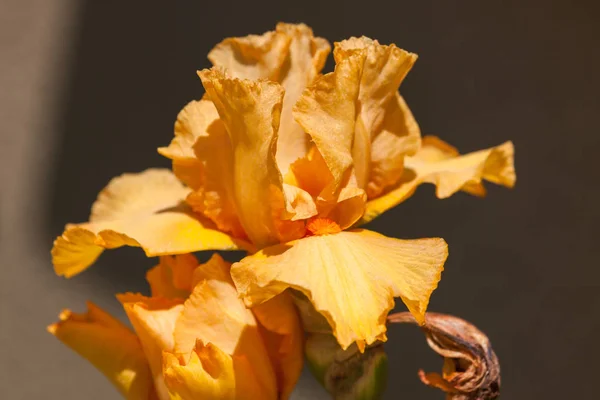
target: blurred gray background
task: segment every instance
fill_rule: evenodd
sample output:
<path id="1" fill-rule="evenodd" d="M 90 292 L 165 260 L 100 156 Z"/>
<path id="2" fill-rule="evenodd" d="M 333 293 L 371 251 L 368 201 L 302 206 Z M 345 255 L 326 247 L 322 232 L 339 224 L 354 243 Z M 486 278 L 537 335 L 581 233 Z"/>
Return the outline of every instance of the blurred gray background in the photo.
<path id="1" fill-rule="evenodd" d="M 146 290 L 143 273 L 154 264 L 136 248 L 106 252 L 94 267 L 70 281 L 54 276 L 48 250 L 65 223 L 85 221 L 97 193 L 114 175 L 170 164 L 154 150 L 170 141 L 176 112 L 191 99 L 199 98 L 204 91 L 194 71 L 209 66 L 205 54 L 222 38 L 272 30 L 278 20 L 311 24 L 316 34 L 332 41 L 363 34 L 420 54 L 418 62 L 401 88 L 425 134 L 437 134 L 465 152 L 496 145 L 511 138 L 516 144 L 518 183 L 513 191 L 491 186 L 485 201 L 462 194 L 439 202 L 430 187 L 421 187 L 412 199 L 370 224 L 370 228 L 401 238 L 443 236 L 450 244 L 450 254 L 440 287 L 433 295 L 430 310 L 453 313 L 471 321 L 488 334 L 501 361 L 503 399 L 596 398 L 598 369 L 600 322 L 599 218 L 600 80 L 600 6 L 593 0 L 449 1 L 324 1 L 270 2 L 186 1 L 170 2 L 45 0 L 0 1 L 0 223 L 0 279 L 0 397 L 14 399 L 117 399 L 116 393 L 98 372 L 44 331 L 63 307 L 82 311 L 87 298 L 123 317 L 113 293 Z M 443 394 L 419 384 L 417 369 L 440 370 L 441 360 L 429 351 L 419 331 L 412 327 L 392 327 L 389 337 L 390 381 L 387 399 L 443 399 Z M 309 377 L 303 377 L 295 399 L 326 398 Z"/>

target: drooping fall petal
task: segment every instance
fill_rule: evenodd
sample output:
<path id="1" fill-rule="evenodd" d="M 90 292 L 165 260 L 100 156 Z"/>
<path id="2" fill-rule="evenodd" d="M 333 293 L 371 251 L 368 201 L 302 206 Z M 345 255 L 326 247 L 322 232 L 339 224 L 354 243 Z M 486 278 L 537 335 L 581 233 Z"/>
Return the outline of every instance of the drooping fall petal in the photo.
<path id="1" fill-rule="evenodd" d="M 323 67 L 331 47 L 325 39 L 314 36 L 312 30 L 304 24 L 293 24 L 279 23 L 274 31 L 259 35 L 251 35 L 243 37 L 225 39 L 210 52 L 209 57 L 214 66 L 226 68 L 232 77 L 244 79 L 267 79 L 281 84 L 285 90 L 281 116 L 280 130 L 276 158 L 279 167 L 284 174 L 292 162 L 306 154 L 309 143 L 306 134 L 294 120 L 292 114 L 292 108 L 306 86 L 311 84 Z"/>
<path id="2" fill-rule="evenodd" d="M 104 249 L 111 249 L 123 246 L 133 246 L 142 247 L 147 256 L 187 253 L 210 249 L 233 250 L 250 246 L 246 241 L 233 238 L 219 231 L 207 220 L 202 220 L 188 210 L 182 205 L 189 192 L 169 170 L 151 169 L 138 174 L 125 174 L 112 180 L 100 194 L 93 206 L 89 223 L 68 226 L 63 234 L 55 240 L 52 252 L 53 262 L 56 274 L 69 277 L 81 272 L 94 262 Z"/>
<path id="3" fill-rule="evenodd" d="M 60 315 L 60 321 L 48 327 L 48 331 L 73 350 L 89 361 L 104 374 L 127 400 L 147 400 L 156 398 L 151 372 L 140 342 L 134 333 L 119 321 L 95 305 L 88 302 L 88 311 L 84 314 L 75 314 L 68 310 L 63 311 Z"/>
<path id="4" fill-rule="evenodd" d="M 162 351 L 171 351 L 174 346 L 174 338 L 173 334 L 175 325 L 183 310 L 183 299 L 150 298 L 137 294 L 126 293 L 117 296 L 118 300 L 122 303 L 127 315 L 139 338 L 151 369 L 156 389 L 162 399 L 167 398 L 167 393 L 162 374 Z"/>
<path id="5" fill-rule="evenodd" d="M 309 237 L 288 243 L 266 248 L 234 265 L 231 271 L 236 287 L 248 306 L 258 305 L 289 288 L 297 289 L 310 299 L 317 311 L 321 312 L 329 322 L 341 346 L 345 349 L 355 341 L 361 349 L 377 340 L 386 341 L 385 317 L 394 304 L 393 297 L 400 297 L 417 319 L 422 322 L 429 298 L 440 279 L 447 253 L 447 246 L 443 239 L 400 240 L 390 238 L 365 230 L 350 231 Z"/>
<path id="6" fill-rule="evenodd" d="M 174 331 L 174 347 L 171 352 L 180 356 L 179 360 L 185 365 L 189 365 L 188 355 L 193 358 L 197 341 L 214 345 L 222 353 L 231 357 L 234 372 L 233 376 L 236 393 L 242 393 L 251 388 L 255 398 L 273 399 L 277 398 L 277 383 L 274 371 L 254 316 L 238 297 L 237 292 L 229 275 L 230 264 L 226 262 L 218 255 L 214 255 L 209 262 L 196 269 L 194 273 L 194 288 L 191 295 L 185 302 L 181 316 L 177 320 Z M 173 391 L 177 390 L 173 387 L 169 387 Z"/>
<path id="7" fill-rule="evenodd" d="M 233 167 L 234 199 L 240 221 L 246 233 L 253 243 L 259 247 L 279 242 L 277 222 L 284 211 L 284 200 L 281 175 L 276 163 L 275 154 L 280 115 L 283 97 L 283 88 L 276 83 L 268 81 L 253 81 L 230 78 L 216 68 L 199 72 L 207 93 L 215 105 L 228 131 L 233 151 Z"/>
<path id="8" fill-rule="evenodd" d="M 495 147 L 463 155 L 459 155 L 455 148 L 435 137 L 424 137 L 422 146 L 415 156 L 406 158 L 404 172 L 398 184 L 382 196 L 369 201 L 365 213 L 360 223 L 368 222 L 389 209 L 397 205 L 410 197 L 421 183 L 433 183 L 436 187 L 436 194 L 438 198 L 447 198 L 458 191 L 463 190 L 476 195 L 485 195 L 485 190 L 482 185 L 482 179 L 508 187 L 513 187 L 516 180 L 514 165 L 514 147 L 511 141 Z"/>

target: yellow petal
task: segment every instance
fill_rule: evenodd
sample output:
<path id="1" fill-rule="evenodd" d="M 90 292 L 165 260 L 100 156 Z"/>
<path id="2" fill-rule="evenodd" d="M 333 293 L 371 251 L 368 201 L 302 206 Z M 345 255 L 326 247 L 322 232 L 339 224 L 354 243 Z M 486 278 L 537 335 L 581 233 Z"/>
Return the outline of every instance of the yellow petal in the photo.
<path id="1" fill-rule="evenodd" d="M 239 220 L 235 202 L 234 186 L 233 151 L 230 139 L 224 124 L 220 123 L 219 129 L 214 129 L 206 136 L 198 138 L 194 146 L 195 155 L 202 163 L 204 167 L 204 184 L 202 188 L 188 198 L 188 202 L 196 212 L 200 212 L 213 221 L 220 230 L 231 233 L 234 237 L 245 238 L 246 234 Z M 198 207 L 194 206 L 195 201 L 190 201 L 195 194 L 201 201 Z"/>
<path id="2" fill-rule="evenodd" d="M 323 158 L 333 177 L 333 181 L 323 190 L 322 196 L 326 199 L 334 199 L 338 195 L 342 185 L 347 180 L 353 164 L 352 155 L 352 146 L 354 138 L 355 123 L 357 115 L 356 103 L 359 91 L 360 74 L 364 58 L 363 54 L 355 54 L 337 64 L 333 73 L 326 74 L 318 78 L 311 86 L 306 89 L 294 107 L 294 116 L 296 120 L 311 137 Z"/>
<path id="3" fill-rule="evenodd" d="M 373 139 L 371 145 L 371 159 L 369 179 L 366 190 L 369 199 L 377 197 L 386 189 L 399 181 L 402 175 L 404 166 L 404 157 L 414 155 L 418 150 L 421 144 L 421 134 L 420 129 L 412 113 L 402 97 L 397 92 L 395 97 L 388 104 L 380 131 Z"/>
<path id="4" fill-rule="evenodd" d="M 230 356 L 211 344 L 203 345 L 199 339 L 189 358 L 166 352 L 164 354 L 164 375 L 166 384 L 170 391 L 172 400 L 220 400 L 224 399 L 247 400 L 261 399 L 270 400 L 277 400 L 276 393 L 265 392 L 256 380 L 254 367 L 245 356 Z"/>
<path id="5" fill-rule="evenodd" d="M 277 378 L 279 394 L 278 398 L 282 400 L 289 398 L 297 382 L 302 370 L 304 356 L 303 351 L 303 331 L 298 314 L 293 302 L 288 293 L 284 292 L 253 308 L 252 311 L 260 324 L 264 328 L 261 333 Z"/>
<path id="6" fill-rule="evenodd" d="M 371 180 L 370 172 L 372 159 L 371 143 L 381 131 L 384 119 L 388 119 L 388 124 L 398 125 L 406 121 L 396 118 L 400 115 L 390 115 L 388 107 L 395 98 L 399 87 L 417 59 L 416 55 L 400 49 L 393 44 L 388 46 L 379 44 L 376 40 L 364 37 L 360 38 L 353 38 L 336 44 L 334 54 L 337 63 L 341 62 L 354 54 L 363 54 L 364 62 L 360 79 L 360 87 L 357 102 L 359 111 L 356 122 L 354 142 L 352 151 L 358 186 L 365 189 Z"/>
<path id="7" fill-rule="evenodd" d="M 164 353 L 163 373 L 166 385 L 171 393 L 171 399 L 191 400 L 198 399 L 206 400 L 231 399 L 236 399 L 236 387 L 234 366 L 231 356 L 225 353 L 210 343 L 205 346 L 199 340 L 187 361 L 184 357 L 167 352 Z"/>
<path id="8" fill-rule="evenodd" d="M 252 35 L 244 37 L 225 39 L 210 52 L 209 57 L 214 66 L 226 68 L 232 77 L 244 79 L 266 79 L 283 84 L 285 95 L 282 108 L 281 125 L 276 157 L 279 168 L 284 174 L 292 162 L 306 154 L 309 142 L 305 132 L 293 119 L 292 108 L 306 86 L 312 83 L 323 67 L 331 47 L 325 39 L 314 36 L 312 30 L 304 24 L 293 24 L 279 23 L 274 31 L 259 35 Z"/>
<path id="9" fill-rule="evenodd" d="M 148 400 L 156 396 L 148 363 L 138 339 L 126 326 L 92 303 L 88 303 L 88 311 L 84 314 L 75 314 L 68 310 L 63 311 L 60 316 L 60 321 L 48 327 L 49 332 L 90 362 L 104 374 L 126 399 L 133 400 Z"/>
<path id="10" fill-rule="evenodd" d="M 284 183 L 283 187 L 285 198 L 285 202 L 286 208 L 283 217 L 284 219 L 288 219 L 292 221 L 307 219 L 318 214 L 317 207 L 313 199 L 309 193 L 295 186 Z"/>
<path id="11" fill-rule="evenodd" d="M 334 54 L 336 61 L 336 69 L 334 73 L 323 76 L 303 94 L 296 106 L 295 117 L 312 138 L 322 154 L 335 179 L 335 188 L 339 187 L 351 166 L 358 187 L 365 189 L 371 181 L 372 156 L 371 142 L 385 130 L 390 137 L 390 129 L 398 130 L 406 127 L 407 118 L 400 118 L 405 115 L 397 112 L 392 114 L 397 97 L 397 90 L 400 84 L 416 60 L 416 56 L 398 48 L 394 45 L 384 46 L 373 40 L 364 37 L 350 39 L 336 44 Z M 403 149 L 396 149 L 397 153 L 407 151 L 402 143 L 387 143 Z M 381 163 L 381 154 L 374 160 Z"/>
<path id="12" fill-rule="evenodd" d="M 53 262 L 56 274 L 70 277 L 82 271 L 94 262 L 104 249 L 111 249 L 126 245 L 142 247 L 147 256 L 187 253 L 210 249 L 232 250 L 247 247 L 248 243 L 231 237 L 215 229 L 209 221 L 202 221 L 181 205 L 189 192 L 169 170 L 151 169 L 138 174 L 125 174 L 112 180 L 100 194 L 93 206 L 89 223 L 68 226 L 62 236 L 57 238 L 52 249 Z"/>
<path id="13" fill-rule="evenodd" d="M 211 131 L 223 129 L 223 127 L 213 103 L 205 99 L 198 101 L 193 101 L 187 104 L 178 115 L 175 125 L 175 136 L 168 147 L 162 147 L 158 149 L 159 153 L 173 161 L 173 170 L 175 174 L 180 180 L 193 189 L 198 189 L 202 186 L 203 170 L 202 163 L 196 157 L 193 147 L 198 138 L 208 136 Z"/>
<path id="14" fill-rule="evenodd" d="M 240 294 L 249 306 L 258 305 L 290 287 L 301 292 L 309 298 L 317 310 L 328 320 L 339 343 L 345 349 L 355 341 L 360 349 L 378 340 L 386 341 L 385 317 L 394 304 L 393 297 L 400 297 L 418 321 L 423 322 L 430 295 L 437 286 L 447 254 L 447 246 L 443 239 L 397 240 L 364 230 L 356 230 L 327 235 L 307 237 L 296 241 L 267 248 L 234 264 L 231 271 L 233 279 Z"/>
<path id="15" fill-rule="evenodd" d="M 281 175 L 276 165 L 275 154 L 278 128 L 283 96 L 283 88 L 274 82 L 241 80 L 228 78 L 221 71 L 214 69 L 199 72 L 205 89 L 216 107 L 228 131 L 233 151 L 233 174 L 235 206 L 241 223 L 250 240 L 259 247 L 278 242 L 278 236 L 275 220 L 276 214 L 273 209 L 273 198 L 279 198 L 283 200 Z"/>
<path id="16" fill-rule="evenodd" d="M 482 179 L 508 187 L 513 187 L 516 181 L 516 176 L 514 166 L 514 146 L 510 141 L 498 146 L 460 156 L 455 148 L 435 137 L 425 137 L 421 148 L 416 155 L 405 159 L 405 170 L 399 182 L 388 192 L 379 197 L 368 202 L 366 211 L 360 223 L 368 222 L 389 209 L 409 198 L 420 183 L 432 183 L 436 185 L 436 194 L 438 198 L 447 198 L 461 189 L 476 195 L 484 195 L 485 191 L 482 185 Z"/>
<path id="17" fill-rule="evenodd" d="M 285 176 L 285 183 L 301 188 L 308 193 L 314 198 L 318 197 L 325 187 L 333 181 L 333 177 L 326 164 L 322 156 L 316 147 L 312 146 L 308 153 L 305 157 L 300 158 L 290 165 L 289 170 Z"/>
<path id="18" fill-rule="evenodd" d="M 292 24 L 278 23 L 277 32 L 285 34 L 290 40 L 290 45 L 285 64 L 285 68 L 279 76 L 279 81 L 285 89 L 285 94 L 282 109 L 276 157 L 279 168 L 284 175 L 288 171 L 289 165 L 299 158 L 305 156 L 309 148 L 309 139 L 303 129 L 294 119 L 292 112 L 293 107 L 304 90 L 308 85 L 312 84 L 324 66 L 330 50 L 330 45 L 324 38 L 314 37 L 312 29 L 304 24 Z"/>
<path id="19" fill-rule="evenodd" d="M 150 298 L 137 294 L 126 294 L 117 295 L 118 300 L 122 303 L 128 317 L 140 340 L 151 369 L 156 389 L 161 398 L 167 398 L 167 393 L 162 374 L 162 351 L 172 351 L 174 346 L 174 331 L 176 322 L 183 310 L 183 300 L 179 299 Z"/>
<path id="20" fill-rule="evenodd" d="M 173 256 L 162 256 L 158 265 L 148 271 L 146 275 L 146 278 L 150 286 L 152 297 L 176 298 L 180 298 L 184 299 L 188 297 L 192 289 L 192 280 L 193 272 L 198 266 L 198 260 L 191 254 L 185 254 Z"/>
<path id="21" fill-rule="evenodd" d="M 239 298 L 229 274 L 230 264 L 225 261 L 216 253 L 210 261 L 195 270 L 194 277 L 194 289 L 184 306 L 183 311 L 176 324 L 174 334 L 175 341 L 173 352 L 177 354 L 192 354 L 197 341 L 212 344 L 225 354 L 242 357 L 248 360 L 254 371 L 253 377 L 235 374 L 236 387 L 244 385 L 246 380 L 252 379 L 256 387 L 260 388 L 261 395 L 255 394 L 256 398 L 275 398 L 277 391 L 276 377 L 253 314 Z"/>
<path id="22" fill-rule="evenodd" d="M 261 35 L 249 35 L 245 37 L 235 37 L 225 39 L 211 50 L 208 57 L 214 66 L 226 69 L 230 75 L 236 78 L 247 79 L 266 79 L 277 81 L 279 77 L 281 69 L 286 59 L 290 44 L 290 38 L 282 32 L 276 32 L 272 31 Z"/>

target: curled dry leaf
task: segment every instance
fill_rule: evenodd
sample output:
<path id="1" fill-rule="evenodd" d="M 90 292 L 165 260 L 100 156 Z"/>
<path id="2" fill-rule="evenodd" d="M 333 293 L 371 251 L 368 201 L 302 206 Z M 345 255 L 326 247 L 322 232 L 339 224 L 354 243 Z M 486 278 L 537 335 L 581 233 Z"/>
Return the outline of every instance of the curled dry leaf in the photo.
<path id="1" fill-rule="evenodd" d="M 447 393 L 447 400 L 485 400 L 498 399 L 500 392 L 500 368 L 498 359 L 492 348 L 487 336 L 470 323 L 454 316 L 436 313 L 427 313 L 425 323 L 422 328 L 427 338 L 428 345 L 437 353 L 444 357 L 444 363 L 442 375 L 435 373 L 426 373 L 420 370 L 419 375 L 422 382 L 429 386 L 436 387 Z M 409 323 L 418 325 L 409 311 L 388 315 L 388 323 Z"/>

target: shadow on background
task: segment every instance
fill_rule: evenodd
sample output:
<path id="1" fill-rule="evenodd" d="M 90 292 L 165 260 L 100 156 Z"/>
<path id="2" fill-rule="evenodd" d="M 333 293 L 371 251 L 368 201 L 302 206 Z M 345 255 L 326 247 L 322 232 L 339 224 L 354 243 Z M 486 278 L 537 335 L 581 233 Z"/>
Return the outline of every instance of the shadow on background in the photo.
<path id="1" fill-rule="evenodd" d="M 97 193 L 114 176 L 153 167 L 169 167 L 168 161 L 157 154 L 156 148 L 170 141 L 176 114 L 188 101 L 199 98 L 204 91 L 194 71 L 210 66 L 205 55 L 222 38 L 272 30 L 277 21 L 304 22 L 312 26 L 316 34 L 332 41 L 363 34 L 417 53 L 421 57 L 401 89 L 426 134 L 436 133 L 465 152 L 496 145 L 510 139 L 516 143 L 518 182 L 515 191 L 489 186 L 488 199 L 480 200 L 461 193 L 441 202 L 430 187 L 421 187 L 413 198 L 372 223 L 370 228 L 394 237 L 409 238 L 440 236 L 448 241 L 451 251 L 441 285 L 432 298 L 431 310 L 449 312 L 472 321 L 490 336 L 503 367 L 503 398 L 591 398 L 594 379 L 589 352 L 600 329 L 597 257 L 594 244 L 599 220 L 597 154 L 600 143 L 598 136 L 598 73 L 600 69 L 598 8 L 592 0 L 566 3 L 542 1 L 476 2 L 367 2 L 359 6 L 330 2 L 247 2 L 237 5 L 221 2 L 181 2 L 158 5 L 147 3 L 86 1 L 83 12 L 61 118 L 58 163 L 47 167 L 53 169 L 46 224 L 48 240 L 60 234 L 65 223 L 85 221 Z M 441 394 L 421 386 L 415 373 L 419 367 L 438 371 L 442 362 L 429 352 L 417 328 L 393 327 L 388 344 L 391 380 L 387 398 L 441 398 Z M 77 278 L 105 284 L 117 291 L 147 291 L 143 274 L 152 264 L 138 248 L 106 252 L 95 266 Z"/>

